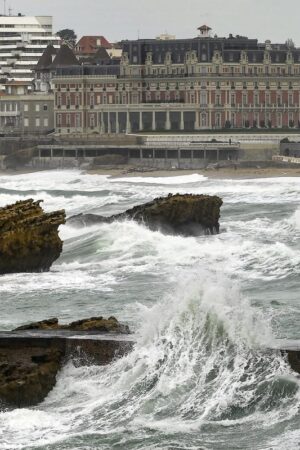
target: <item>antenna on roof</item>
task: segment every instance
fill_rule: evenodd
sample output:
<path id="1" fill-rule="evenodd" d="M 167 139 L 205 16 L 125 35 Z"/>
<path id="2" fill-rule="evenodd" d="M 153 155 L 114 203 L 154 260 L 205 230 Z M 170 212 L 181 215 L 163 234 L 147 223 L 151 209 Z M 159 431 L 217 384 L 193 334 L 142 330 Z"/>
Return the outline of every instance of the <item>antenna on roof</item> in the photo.
<path id="1" fill-rule="evenodd" d="M 4 16 L 6 16 L 6 0 L 3 0 L 4 6 Z"/>
<path id="2" fill-rule="evenodd" d="M 12 16 L 12 11 L 13 11 L 11 7 L 11 5 L 8 10 L 9 14 L 9 16 Z"/>

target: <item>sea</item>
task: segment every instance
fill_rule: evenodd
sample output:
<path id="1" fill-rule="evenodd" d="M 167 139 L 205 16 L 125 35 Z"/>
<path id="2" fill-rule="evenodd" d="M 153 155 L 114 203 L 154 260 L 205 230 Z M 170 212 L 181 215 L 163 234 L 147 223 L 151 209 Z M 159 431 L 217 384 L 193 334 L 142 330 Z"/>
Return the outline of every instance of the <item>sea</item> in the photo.
<path id="1" fill-rule="evenodd" d="M 0 279 L 0 330 L 10 330 L 25 323 L 56 317 L 63 323 L 93 316 L 114 316 L 130 326 L 136 343 L 131 353 L 107 366 L 76 366 L 70 361 L 59 373 L 56 386 L 41 404 L 33 408 L 0 410 L 0 449 L 80 450 L 245 450 L 300 449 L 300 378 L 290 367 L 285 356 L 275 349 L 285 341 L 300 341 L 300 178 L 228 179 L 209 178 L 198 174 L 162 177 L 114 177 L 89 174 L 75 169 L 0 176 L 0 207 L 28 198 L 43 199 L 46 212 L 64 208 L 68 216 L 81 213 L 110 215 L 170 193 L 218 194 L 225 201 L 221 211 L 219 236 L 184 237 L 154 232 L 132 221 L 117 222 L 76 228 L 66 225 L 60 227 L 60 235 L 64 242 L 63 253 L 48 273 L 4 275 Z"/>

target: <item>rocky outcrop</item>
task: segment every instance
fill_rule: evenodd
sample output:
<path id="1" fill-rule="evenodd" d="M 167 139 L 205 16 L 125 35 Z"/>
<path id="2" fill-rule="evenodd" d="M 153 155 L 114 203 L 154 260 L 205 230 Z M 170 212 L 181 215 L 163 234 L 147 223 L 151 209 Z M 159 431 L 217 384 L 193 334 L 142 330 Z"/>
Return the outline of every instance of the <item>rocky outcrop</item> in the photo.
<path id="1" fill-rule="evenodd" d="M 106 319 L 101 316 L 99 317 L 93 317 L 88 319 L 84 319 L 66 324 L 59 324 L 58 319 L 54 318 L 38 322 L 33 323 L 19 327 L 15 331 L 42 330 L 62 330 L 88 332 L 109 333 L 128 334 L 129 330 L 128 326 L 120 323 L 118 321 L 115 317 L 110 317 Z"/>
<path id="2" fill-rule="evenodd" d="M 24 407 L 38 404 L 45 398 L 55 385 L 57 375 L 63 364 L 71 358 L 76 365 L 96 364 L 101 365 L 110 363 L 117 357 L 121 357 L 130 351 L 133 346 L 133 339 L 126 334 L 130 332 L 128 326 L 120 323 L 113 316 L 106 320 L 102 317 L 95 317 L 74 322 L 67 325 L 59 325 L 58 319 L 51 319 L 23 326 L 9 333 L 0 333 L 0 406 Z"/>
<path id="3" fill-rule="evenodd" d="M 9 405 L 19 407 L 31 406 L 37 404 L 43 400 L 53 388 L 56 382 L 56 376 L 61 364 L 64 353 L 63 349 L 58 346 L 49 344 L 48 349 L 40 343 L 36 342 L 37 345 L 26 346 L 26 341 L 15 340 L 13 339 L 5 343 L 0 341 L 0 401 L 5 407 Z"/>
<path id="4" fill-rule="evenodd" d="M 68 219 L 68 224 L 76 226 L 83 226 L 92 225 L 98 223 L 110 223 L 116 220 L 121 220 L 132 219 L 145 224 L 152 230 L 160 230 L 167 233 L 172 233 L 196 236 L 202 234 L 214 234 L 219 232 L 219 227 L 220 209 L 222 205 L 222 199 L 216 196 L 184 194 L 186 195 L 175 194 L 175 195 L 170 194 L 166 197 L 158 198 L 146 204 L 137 206 L 123 213 L 109 217 L 105 217 L 92 214 L 83 214 L 72 217 Z"/>
<path id="5" fill-rule="evenodd" d="M 65 211 L 63 210 L 50 213 L 45 213 L 40 205 L 41 201 L 36 201 L 29 199 L 0 209 L 0 274 L 23 272 L 39 272 L 49 270 L 54 261 L 60 256 L 63 244 L 58 234 L 58 226 L 65 223 Z"/>

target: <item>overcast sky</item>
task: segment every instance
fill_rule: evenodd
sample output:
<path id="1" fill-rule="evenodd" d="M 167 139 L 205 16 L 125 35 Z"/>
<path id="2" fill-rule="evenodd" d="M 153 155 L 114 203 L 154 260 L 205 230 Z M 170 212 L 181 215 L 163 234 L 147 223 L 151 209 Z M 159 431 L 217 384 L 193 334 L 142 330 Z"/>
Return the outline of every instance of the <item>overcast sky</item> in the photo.
<path id="1" fill-rule="evenodd" d="M 288 38 L 292 38 L 298 47 L 300 44 L 300 0 L 168 0 L 6 0 L 7 10 L 10 5 L 15 15 L 19 12 L 26 15 L 52 15 L 54 19 L 54 31 L 64 28 L 73 28 L 78 36 L 84 35 L 104 35 L 108 40 L 115 41 L 123 39 L 147 38 L 152 38 L 167 31 L 179 38 L 195 37 L 197 33 L 196 28 L 205 23 L 210 26 L 218 36 L 226 36 L 230 33 L 244 35 L 258 39 L 262 42 L 269 38 L 274 42 L 283 42 Z M 3 10 L 4 0 L 0 0 L 0 6 Z"/>

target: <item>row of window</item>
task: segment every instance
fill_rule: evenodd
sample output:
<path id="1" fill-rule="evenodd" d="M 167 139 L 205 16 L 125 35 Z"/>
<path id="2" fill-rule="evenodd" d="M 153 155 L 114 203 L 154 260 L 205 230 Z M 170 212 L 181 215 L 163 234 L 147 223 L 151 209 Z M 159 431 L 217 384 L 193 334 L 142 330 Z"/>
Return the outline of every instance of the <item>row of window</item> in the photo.
<path id="1" fill-rule="evenodd" d="M 250 100 L 248 93 L 243 93 L 241 99 L 242 105 L 247 106 L 251 101 L 256 106 L 267 105 L 271 105 L 272 102 L 278 106 L 283 105 L 283 97 L 282 93 L 277 93 L 276 98 L 272 97 L 270 92 L 265 92 L 264 99 L 262 102 L 262 98 L 258 93 L 254 93 L 253 98 Z M 142 102 L 142 97 L 136 92 L 134 92 L 130 95 L 124 94 L 115 99 L 115 103 L 118 104 L 137 103 Z M 170 91 L 165 91 L 163 98 L 160 91 L 156 91 L 154 94 L 154 98 L 157 102 L 163 99 L 167 101 L 172 99 L 178 101 L 181 99 L 181 95 L 177 90 L 172 96 Z M 103 96 L 97 95 L 97 105 L 104 104 L 113 104 L 114 102 L 113 95 Z M 212 102 L 211 101 L 206 91 L 200 91 L 200 104 L 205 105 Z M 188 92 L 185 96 L 188 103 L 197 103 L 197 98 L 195 92 Z M 234 107 L 237 101 L 237 97 L 235 93 L 231 93 L 231 95 L 227 97 L 227 103 L 231 103 Z M 294 104 L 294 96 L 291 92 L 285 101 L 286 104 L 290 106 Z M 221 106 L 222 95 L 218 93 L 215 96 L 215 105 Z M 95 105 L 95 96 L 91 95 L 89 99 L 89 105 L 92 109 Z M 147 91 L 145 97 L 146 101 L 151 101 L 154 93 Z M 71 98 L 67 96 L 66 103 L 66 107 L 69 108 L 72 106 Z M 78 108 L 80 107 L 79 97 L 76 96 L 74 106 Z M 57 101 L 57 106 L 62 107 L 62 100 L 61 96 L 58 96 Z"/>
<path id="2" fill-rule="evenodd" d="M 48 111 L 48 105 L 46 104 L 41 105 L 39 104 L 35 104 L 35 112 L 39 112 L 43 110 L 44 111 Z M 24 104 L 24 112 L 28 112 L 29 110 L 29 104 Z"/>
<path id="3" fill-rule="evenodd" d="M 146 75 L 166 75 L 170 74 L 175 75 L 183 75 L 187 73 L 192 74 L 215 74 L 220 75 L 224 74 L 239 75 L 270 75 L 277 75 L 281 76 L 288 75 L 296 75 L 300 73 L 300 69 L 298 66 L 278 67 L 253 67 L 241 66 L 235 67 L 221 66 L 218 65 L 214 66 L 209 66 L 211 67 L 203 66 L 179 67 L 175 68 L 169 67 L 157 67 L 151 66 L 146 67 Z M 138 75 L 142 72 L 135 67 L 131 67 L 131 75 Z"/>
<path id="4" fill-rule="evenodd" d="M 36 117 L 38 118 L 35 118 L 35 127 L 41 127 L 43 124 L 43 127 L 48 127 L 49 125 L 49 120 L 48 118 L 44 118 L 42 121 L 41 118 Z M 29 118 L 24 117 L 24 127 L 29 127 L 30 122 Z"/>
<path id="5" fill-rule="evenodd" d="M 252 120 L 252 126 L 264 126 L 266 125 L 271 126 L 282 127 L 283 119 L 282 113 L 277 113 L 275 116 L 271 114 L 267 114 L 263 115 L 256 113 L 254 115 L 244 114 L 238 117 L 234 112 L 230 116 L 230 122 L 232 127 L 237 127 L 237 120 L 241 121 L 243 127 L 249 127 Z M 202 127 L 208 127 L 209 118 L 207 113 L 202 113 L 200 116 L 200 123 Z M 222 113 L 216 113 L 214 117 L 215 127 L 223 127 L 222 117 Z M 95 114 L 91 114 L 89 117 L 89 127 L 94 128 L 97 124 L 97 118 Z M 81 127 L 81 115 L 76 113 L 75 118 L 75 122 L 74 124 L 76 128 Z M 69 128 L 72 124 L 71 119 L 71 115 L 67 114 L 65 118 L 65 125 Z M 289 126 L 294 126 L 295 118 L 293 114 L 288 115 Z M 57 126 L 60 127 L 63 125 L 62 118 L 62 114 L 57 114 Z"/>
<path id="6" fill-rule="evenodd" d="M 11 103 L 2 103 L 0 107 L 2 111 L 17 111 L 19 110 L 19 106 L 18 103 L 13 103 L 9 102 Z M 46 104 L 43 105 L 37 104 L 35 106 L 35 112 L 40 112 L 41 110 L 46 111 L 48 111 L 48 105 Z M 24 112 L 28 112 L 29 110 L 29 106 L 28 104 L 24 104 Z"/>
<path id="7" fill-rule="evenodd" d="M 77 128 L 81 126 L 81 114 L 75 114 L 75 127 Z M 57 126 L 60 127 L 62 126 L 62 114 L 57 114 L 56 118 Z M 66 116 L 66 126 L 70 127 L 71 125 L 71 116 L 72 115 L 68 114 Z M 93 117 L 93 124 L 95 121 L 94 115 L 93 115 L 89 117 Z"/>
<path id="8" fill-rule="evenodd" d="M 228 82 L 212 82 L 200 81 L 202 82 L 188 83 L 184 84 L 180 83 L 172 84 L 167 83 L 165 84 L 143 83 L 143 88 L 146 88 L 146 90 L 160 90 L 164 91 L 175 90 L 194 89 L 198 86 L 202 89 L 206 89 L 210 87 L 218 89 L 225 89 L 227 88 L 241 90 L 239 89 L 248 90 L 262 90 L 266 89 L 274 91 L 274 89 L 281 90 L 287 90 L 291 91 L 300 88 L 298 84 L 289 83 L 287 85 L 280 82 L 270 84 L 269 82 L 263 84 L 256 82 L 249 83 L 245 82 L 241 83 Z M 121 93 L 115 86 L 115 93 L 120 92 L 119 96 L 120 95 L 124 95 L 123 91 L 125 90 L 128 94 L 133 91 L 129 88 L 123 88 Z M 81 95 L 79 92 L 75 97 L 75 103 L 78 104 L 80 103 Z M 67 94 L 67 104 L 71 104 L 71 96 Z M 63 98 L 62 97 L 61 93 L 56 97 L 59 99 Z M 47 105 L 44 105 L 44 110 L 47 110 Z M 107 91 L 103 87 L 103 93 Z M 90 98 L 93 98 L 93 94 L 90 94 Z M 137 88 L 141 86 L 138 82 Z M 98 94 L 96 98 L 101 98 Z M 108 93 L 108 98 L 110 95 Z"/>

